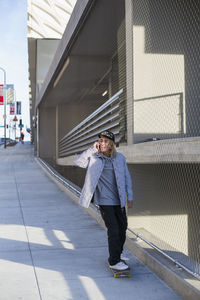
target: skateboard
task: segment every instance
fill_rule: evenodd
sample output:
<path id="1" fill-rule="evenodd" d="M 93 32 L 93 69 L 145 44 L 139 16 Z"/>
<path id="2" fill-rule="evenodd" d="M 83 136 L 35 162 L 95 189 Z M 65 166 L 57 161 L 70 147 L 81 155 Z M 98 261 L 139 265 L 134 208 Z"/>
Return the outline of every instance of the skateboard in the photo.
<path id="1" fill-rule="evenodd" d="M 131 274 L 130 276 L 130 268 L 129 268 L 125 270 L 118 270 L 110 268 L 110 265 L 109 268 L 113 274 L 114 279 L 115 278 L 119 278 L 126 277 L 130 278 Z"/>

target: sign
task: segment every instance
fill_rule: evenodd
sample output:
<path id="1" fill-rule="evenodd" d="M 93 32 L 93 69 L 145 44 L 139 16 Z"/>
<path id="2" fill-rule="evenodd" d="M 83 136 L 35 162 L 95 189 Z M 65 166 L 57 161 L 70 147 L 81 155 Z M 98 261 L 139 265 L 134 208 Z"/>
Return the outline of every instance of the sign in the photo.
<path id="1" fill-rule="evenodd" d="M 12 84 L 7 84 L 6 87 L 6 98 L 7 104 L 14 103 L 14 85 Z"/>
<path id="2" fill-rule="evenodd" d="M 15 105 L 16 104 L 12 103 L 10 105 L 10 115 L 14 115 L 15 113 Z"/>
<path id="3" fill-rule="evenodd" d="M 19 121 L 18 120 L 16 116 L 13 118 L 14 123 L 15 122 Z"/>
<path id="4" fill-rule="evenodd" d="M 3 105 L 4 103 L 4 85 L 0 85 L 0 105 Z"/>
<path id="5" fill-rule="evenodd" d="M 16 106 L 17 115 L 21 115 L 21 101 L 17 101 L 16 104 L 17 108 Z"/>

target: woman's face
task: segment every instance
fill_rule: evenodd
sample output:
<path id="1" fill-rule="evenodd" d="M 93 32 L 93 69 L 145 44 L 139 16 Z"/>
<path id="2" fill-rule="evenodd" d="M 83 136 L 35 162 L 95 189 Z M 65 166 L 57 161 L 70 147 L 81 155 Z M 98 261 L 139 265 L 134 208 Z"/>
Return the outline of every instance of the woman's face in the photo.
<path id="1" fill-rule="evenodd" d="M 101 137 L 99 140 L 100 150 L 103 154 L 106 154 L 110 152 L 111 147 L 111 143 L 110 139 L 109 139 L 105 137 Z"/>

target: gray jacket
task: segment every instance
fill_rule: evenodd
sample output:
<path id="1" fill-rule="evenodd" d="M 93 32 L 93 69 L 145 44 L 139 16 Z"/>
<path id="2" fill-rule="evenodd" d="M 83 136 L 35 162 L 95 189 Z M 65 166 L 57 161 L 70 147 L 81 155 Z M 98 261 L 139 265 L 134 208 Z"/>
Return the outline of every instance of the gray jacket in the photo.
<path id="1" fill-rule="evenodd" d="M 76 165 L 83 168 L 87 168 L 87 171 L 83 188 L 82 187 L 81 195 L 79 201 L 80 205 L 84 207 L 89 207 L 92 198 L 94 193 L 103 169 L 105 161 L 97 151 L 94 146 L 92 146 L 86 150 L 82 153 L 76 157 L 74 161 Z M 113 164 L 117 185 L 120 200 L 121 204 L 121 207 L 125 207 L 126 203 L 126 200 L 133 201 L 132 182 L 131 177 L 128 170 L 125 158 L 121 153 L 117 152 L 116 156 L 113 160 Z"/>

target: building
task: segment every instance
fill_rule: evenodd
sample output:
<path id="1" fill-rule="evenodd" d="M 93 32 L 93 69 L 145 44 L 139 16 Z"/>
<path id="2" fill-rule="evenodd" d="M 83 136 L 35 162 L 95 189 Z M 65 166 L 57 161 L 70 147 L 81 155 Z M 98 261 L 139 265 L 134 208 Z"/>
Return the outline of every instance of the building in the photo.
<path id="1" fill-rule="evenodd" d="M 54 1 L 46 0 L 28 0 L 28 43 L 29 65 L 29 72 L 30 86 L 29 90 L 30 108 L 30 114 L 32 125 L 32 140 L 36 141 L 37 137 L 34 129 L 36 125 L 35 100 L 38 96 L 39 92 L 49 68 L 59 43 L 70 17 L 75 4 L 77 0 L 52 0 Z"/>
<path id="2" fill-rule="evenodd" d="M 200 5 L 197 0 L 186 1 L 140 0 L 78 0 L 57 48 L 50 67 L 40 81 L 39 74 L 32 90 L 32 127 L 36 152 L 38 156 L 60 169 L 65 176 L 78 186 L 82 187 L 84 172 L 73 165 L 73 156 L 84 150 L 96 140 L 98 132 L 109 127 L 116 135 L 118 149 L 126 156 L 133 181 L 135 204 L 133 210 L 129 212 L 129 227 L 196 274 L 200 275 L 199 223 L 200 209 L 199 203 L 200 159 L 200 124 L 199 120 L 200 106 L 199 68 L 200 52 L 199 19 Z M 29 47 L 29 57 L 31 57 L 33 48 Z"/>

